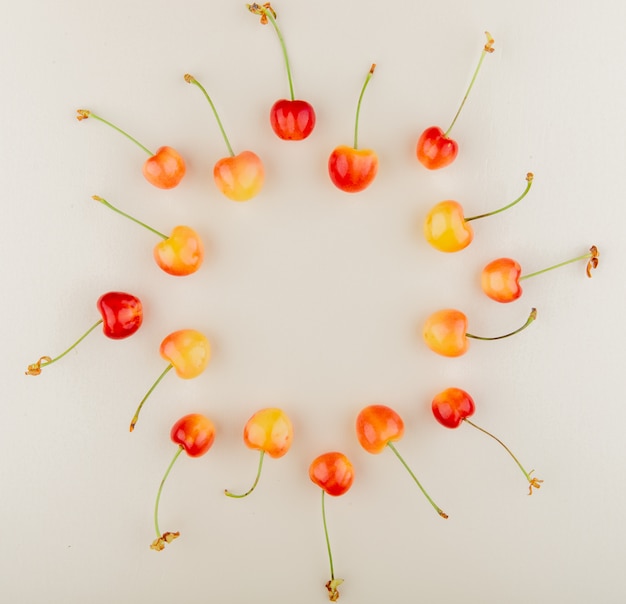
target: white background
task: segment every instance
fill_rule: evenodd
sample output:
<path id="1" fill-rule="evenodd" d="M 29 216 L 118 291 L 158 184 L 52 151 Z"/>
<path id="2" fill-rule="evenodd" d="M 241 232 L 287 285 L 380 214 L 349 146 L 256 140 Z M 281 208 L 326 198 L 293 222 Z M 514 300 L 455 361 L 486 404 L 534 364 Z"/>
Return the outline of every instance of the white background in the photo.
<path id="1" fill-rule="evenodd" d="M 0 27 L 2 190 L 2 345 L 0 425 L 0 584 L 2 602 L 21 603 L 324 602 L 329 569 L 321 522 L 319 489 L 308 480 L 308 463 L 323 451 L 341 449 L 353 460 L 357 479 L 348 494 L 326 501 L 341 602 L 606 603 L 624 602 L 623 561 L 626 555 L 623 345 L 625 334 L 624 70 L 626 5 L 622 2 L 464 1 L 276 1 L 274 6 L 290 53 L 296 96 L 314 104 L 319 122 L 311 138 L 301 143 L 280 142 L 269 129 L 269 106 L 289 93 L 277 37 L 238 1 L 43 2 L 25 0 L 5 8 Z M 266 184 L 260 196 L 245 205 L 228 201 L 215 190 L 211 165 L 227 152 L 201 92 L 182 80 L 187 71 L 208 87 L 236 151 L 253 149 L 266 163 Z M 527 170 L 536 174 L 530 195 L 512 210 L 475 224 L 475 241 L 461 254 L 441 255 L 425 243 L 420 226 L 431 204 L 450 197 L 464 204 L 468 216 L 501 207 L 522 192 Z M 173 279 L 151 261 L 154 236 L 90 200 L 97 193 L 164 232 L 182 223 L 196 227 L 208 245 L 205 266 L 194 276 Z M 95 300 L 108 290 L 131 291 L 145 302 L 145 323 L 134 337 L 116 343 L 95 331 L 75 351 L 37 377 L 24 376 L 26 366 L 44 354 L 57 355 L 98 318 Z M 191 410 L 208 414 L 218 427 L 214 447 L 201 459 L 179 458 L 161 500 L 161 528 L 181 531 L 181 538 L 158 554 L 151 550 L 153 497 L 176 447 L 169 440 L 170 425 Z M 333 146 L 352 143 L 353 110 L 370 63 L 379 65 L 362 104 L 360 144 L 378 151 L 379 176 L 367 191 L 351 197 L 332 187 L 325 165 Z M 147 403 L 135 433 L 126 430 L 135 406 L 165 365 L 157 350 L 164 335 L 186 326 L 206 332 L 213 344 L 213 359 L 203 376 L 186 382 L 169 373 Z M 482 265 L 501 255 L 514 256 L 528 272 L 585 252 L 594 243 L 601 251 L 600 267 L 588 281 L 581 262 L 528 281 L 521 301 L 501 306 L 483 296 L 477 279 Z M 248 487 L 259 459 L 240 438 L 244 423 L 254 410 L 282 406 L 294 423 L 295 441 L 286 458 L 267 461 L 258 489 L 246 501 L 229 500 L 221 491 Z M 359 448 L 352 425 L 359 409 L 378 401 L 400 412 L 407 426 L 398 448 L 450 520 L 437 517 L 390 450 L 373 457 Z M 532 305 L 540 312 L 531 328 L 508 341 L 473 342 L 466 356 L 450 360 L 431 353 L 421 341 L 420 325 L 433 310 L 453 306 L 467 313 L 471 332 L 495 336 L 523 323 Z M 486 28 L 497 40 L 453 133 L 460 145 L 459 159 L 445 171 L 429 173 L 415 160 L 415 142 L 427 125 L 447 127 L 464 93 L 483 45 Z M 430 398 L 448 385 L 466 388 L 478 403 L 474 421 L 497 434 L 544 483 L 530 498 L 525 479 L 502 448 L 469 426 L 447 431 L 430 413 Z M 100 122 L 74 120 L 77 108 L 90 109 L 129 131 L 150 148 L 171 144 L 188 159 L 188 174 L 177 190 L 159 191 L 141 177 L 144 153 Z"/>

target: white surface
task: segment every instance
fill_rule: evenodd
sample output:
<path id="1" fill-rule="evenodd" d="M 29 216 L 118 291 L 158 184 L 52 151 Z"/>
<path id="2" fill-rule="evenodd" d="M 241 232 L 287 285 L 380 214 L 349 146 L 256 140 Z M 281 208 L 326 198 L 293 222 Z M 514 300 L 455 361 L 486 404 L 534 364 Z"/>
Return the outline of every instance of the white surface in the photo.
<path id="1" fill-rule="evenodd" d="M 317 129 L 305 143 L 284 143 L 270 133 L 269 106 L 288 92 L 278 40 L 237 2 L 24 2 L 14 3 L 0 25 L 1 131 L 3 186 L 2 404 L 0 408 L 0 569 L 2 600 L 14 604 L 204 601 L 324 603 L 328 568 L 317 489 L 307 478 L 308 463 L 321 452 L 339 448 L 352 458 L 358 476 L 352 489 L 326 506 L 342 602 L 618 603 L 626 598 L 622 567 L 626 550 L 623 424 L 624 252 L 624 73 L 626 5 L 620 2 L 503 2 L 499 0 L 382 3 L 364 0 L 275 3 L 292 62 L 296 96 L 311 101 L 318 115 Z M 182 81 L 184 72 L 193 73 L 212 95 L 235 150 L 253 149 L 266 163 L 267 181 L 261 196 L 246 204 L 231 203 L 217 193 L 209 173 L 226 148 L 200 91 Z M 517 208 L 476 225 L 475 243 L 457 255 L 440 255 L 424 243 L 420 225 L 429 206 L 445 198 L 458 199 L 473 214 L 488 211 L 518 196 L 528 170 L 537 177 L 531 193 Z M 209 243 L 206 264 L 196 276 L 175 280 L 159 271 L 150 258 L 154 237 L 90 200 L 97 193 L 163 231 L 181 222 L 194 226 Z M 34 379 L 22 373 L 39 355 L 59 353 L 97 319 L 95 299 L 111 289 L 129 290 L 144 300 L 146 321 L 136 336 L 118 343 L 93 333 L 75 352 Z M 211 416 L 219 429 L 214 448 L 202 459 L 179 458 L 161 501 L 161 528 L 183 533 L 165 552 L 152 552 L 152 507 L 158 483 L 175 449 L 167 435 L 176 418 L 195 409 Z M 513 255 L 529 272 L 585 251 L 593 242 L 602 250 L 601 264 L 591 281 L 577 264 L 527 282 L 522 300 L 500 306 L 483 297 L 476 281 L 481 266 L 496 256 Z M 418 332 L 428 313 L 449 305 L 467 312 L 473 332 L 495 335 L 522 323 L 532 305 L 540 311 L 536 324 L 512 340 L 474 344 L 464 358 L 446 360 L 427 351 Z M 214 343 L 214 359 L 202 377 L 185 382 L 169 374 L 148 402 L 135 434 L 126 430 L 136 404 L 164 366 L 157 347 L 166 334 L 183 326 L 204 330 Z M 450 519 L 439 520 L 390 451 L 374 458 L 358 448 L 352 423 L 362 405 L 388 403 L 404 416 L 407 433 L 397 446 Z M 355 197 L 336 191 L 326 176 L 325 162 L 334 145 L 351 142 L 356 98 L 371 62 L 379 64 L 361 108 L 360 144 L 377 150 L 381 169 L 373 187 Z M 267 461 L 259 487 L 247 501 L 228 500 L 221 490 L 245 488 L 253 478 L 258 455 L 244 447 L 240 432 L 251 413 L 267 405 L 283 406 L 295 422 L 295 445 L 284 459 Z M 474 68 L 487 28 L 497 40 L 453 133 L 462 148 L 455 165 L 431 174 L 415 161 L 414 145 L 423 127 L 449 124 Z M 470 390 L 478 404 L 474 420 L 503 439 L 545 484 L 530 498 L 521 473 L 497 444 L 466 426 L 452 432 L 436 424 L 428 409 L 432 395 L 452 384 Z M 189 172 L 179 189 L 163 193 L 141 178 L 142 152 L 100 123 L 75 121 L 76 108 L 89 108 L 125 128 L 149 147 L 171 144 L 188 158 Z"/>

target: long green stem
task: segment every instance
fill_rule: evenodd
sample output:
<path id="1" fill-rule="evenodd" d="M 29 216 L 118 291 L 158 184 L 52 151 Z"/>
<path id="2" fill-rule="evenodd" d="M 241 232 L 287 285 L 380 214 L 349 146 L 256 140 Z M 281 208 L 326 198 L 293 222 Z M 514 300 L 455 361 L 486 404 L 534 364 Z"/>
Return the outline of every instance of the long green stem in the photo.
<path id="1" fill-rule="evenodd" d="M 134 222 L 138 224 L 160 237 L 165 240 L 168 238 L 165 234 L 153 228 L 139 220 L 117 208 L 104 199 L 98 196 L 94 195 L 92 198 L 117 213 Z"/>
<path id="2" fill-rule="evenodd" d="M 158 490 L 157 495 L 155 502 L 154 513 L 154 525 L 156 533 L 157 538 L 161 538 L 162 534 L 159 527 L 158 515 L 159 509 L 160 500 L 163 488 L 167 478 L 170 472 L 176 461 L 185 448 L 181 444 L 177 449 L 176 453 L 170 463 L 163 477 Z"/>
<path id="3" fill-rule="evenodd" d="M 467 99 L 473 86 L 484 59 L 487 54 L 494 51 L 493 45 L 494 41 L 489 32 L 485 32 L 487 39 L 487 41 L 480 56 L 478 63 L 472 78 L 460 105 L 450 125 L 444 134 L 444 138 L 447 138 L 449 134 L 456 122 Z"/>
<path id="4" fill-rule="evenodd" d="M 206 90 L 193 76 L 189 74 L 185 74 L 184 78 L 187 83 L 193 84 L 199 88 L 202 92 L 207 100 L 211 108 L 217 122 L 223 138 L 225 142 L 231 157 L 235 155 L 225 131 L 219 115 L 213 102 Z"/>
<path id="5" fill-rule="evenodd" d="M 133 417 L 130 424 L 130 431 L 133 431 L 138 420 L 139 415 L 142 408 L 144 404 L 148 398 L 160 382 L 165 376 L 173 367 L 173 365 L 169 364 L 153 384 L 143 398 L 139 404 Z"/>
<path id="6" fill-rule="evenodd" d="M 486 213 L 466 218 L 465 219 L 466 222 L 479 219 L 497 214 L 506 210 L 517 204 L 519 202 L 527 195 L 533 183 L 534 175 L 529 172 L 526 176 L 527 185 L 525 189 L 521 195 L 512 202 L 496 210 Z"/>
<path id="7" fill-rule="evenodd" d="M 261 449 L 257 473 L 254 482 L 248 491 L 242 494 L 235 494 L 226 489 L 224 494 L 233 498 L 243 498 L 249 495 L 256 487 L 259 481 L 261 474 L 264 457 L 265 451 Z"/>
<path id="8" fill-rule="evenodd" d="M 329 559 L 330 569 L 331 581 L 335 579 L 334 573 L 334 569 L 333 560 L 327 525 L 325 507 L 325 492 L 322 488 L 322 497 L 321 501 L 322 511 L 323 526 Z"/>
<path id="9" fill-rule="evenodd" d="M 361 105 L 365 90 L 373 74 L 377 64 L 372 64 L 372 65 L 367 75 L 362 88 L 358 101 L 355 121 L 354 138 L 354 149 L 358 149 L 358 130 L 360 111 Z"/>
<path id="10" fill-rule="evenodd" d="M 47 356 L 42 357 L 35 363 L 29 365 L 25 374 L 34 376 L 41 374 L 41 369 L 59 360 L 65 356 L 79 344 L 95 329 L 103 322 L 102 318 L 93 325 L 77 340 L 68 348 L 62 353 L 56 357 L 52 358 Z"/>
<path id="11" fill-rule="evenodd" d="M 554 269 L 579 261 L 587 259 L 598 259 L 598 250 L 594 245 L 588 253 L 551 266 L 534 272 L 522 275 L 519 278 L 520 281 L 526 279 L 542 274 Z M 589 263 L 587 272 L 590 277 L 590 268 L 594 268 L 597 266 L 597 262 L 593 263 Z"/>
<path id="12" fill-rule="evenodd" d="M 394 453 L 408 472 L 424 495 L 432 506 L 442 518 L 447 519 L 448 515 L 436 504 L 426 491 L 417 478 L 409 466 L 400 454 L 396 448 L 391 441 L 387 441 L 387 445 Z"/>
<path id="13" fill-rule="evenodd" d="M 149 155 L 152 156 L 155 154 L 129 134 L 114 124 L 88 110 L 80 109 L 77 110 L 78 114 L 77 119 L 81 121 L 90 117 L 96 119 L 112 128 L 126 137 L 134 143 Z"/>
<path id="14" fill-rule="evenodd" d="M 486 341 L 503 339 L 514 335 L 524 330 L 535 320 L 537 316 L 537 312 L 536 308 L 532 308 L 530 313 L 526 321 L 522 326 L 511 332 L 500 336 L 492 337 L 488 337 L 473 335 L 475 334 L 465 333 L 466 337 L 472 338 L 478 340 L 484 340 Z"/>

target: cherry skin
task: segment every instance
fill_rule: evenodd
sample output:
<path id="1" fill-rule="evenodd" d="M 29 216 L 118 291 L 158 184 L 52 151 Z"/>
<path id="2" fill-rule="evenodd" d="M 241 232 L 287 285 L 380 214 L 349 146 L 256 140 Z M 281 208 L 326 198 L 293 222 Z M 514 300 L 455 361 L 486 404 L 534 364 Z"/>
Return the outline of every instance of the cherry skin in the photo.
<path id="1" fill-rule="evenodd" d="M 454 140 L 446 136 L 441 128 L 436 126 L 433 126 L 426 129 L 421 135 L 418 140 L 416 151 L 417 158 L 423 166 L 430 170 L 434 170 L 443 168 L 449 165 L 456 159 L 458 152 L 458 143 Z"/>
<path id="2" fill-rule="evenodd" d="M 273 104 L 270 110 L 270 123 L 273 131 L 281 140 L 296 141 L 306 139 L 312 132 L 316 123 L 316 114 L 311 104 L 304 100 L 292 99 L 280 99 Z"/>
<path id="3" fill-rule="evenodd" d="M 153 255 L 156 263 L 166 273 L 173 276 L 186 276 L 194 273 L 201 267 L 204 257 L 204 247 L 201 238 L 195 230 L 187 226 L 177 226 L 172 229 L 170 236 L 155 245 Z"/>
<path id="4" fill-rule="evenodd" d="M 487 264 L 484 268 L 481 274 L 481 286 L 486 295 L 490 298 L 498 302 L 505 303 L 511 302 L 521 297 L 522 291 L 519 281 L 521 274 L 521 267 L 518 262 L 510 258 L 499 258 Z"/>

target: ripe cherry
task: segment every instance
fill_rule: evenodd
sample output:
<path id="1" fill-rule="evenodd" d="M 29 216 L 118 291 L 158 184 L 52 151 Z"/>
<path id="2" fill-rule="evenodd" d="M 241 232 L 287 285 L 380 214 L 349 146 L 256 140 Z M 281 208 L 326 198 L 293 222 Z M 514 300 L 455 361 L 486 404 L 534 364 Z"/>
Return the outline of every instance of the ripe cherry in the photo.
<path id="1" fill-rule="evenodd" d="M 456 252 L 465 248 L 472 242 L 474 235 L 472 226 L 468 223 L 472 221 L 494 215 L 504 211 L 515 205 L 525 197 L 531 188 L 533 180 L 533 174 L 529 172 L 526 176 L 527 185 L 523 193 L 512 202 L 496 210 L 467 218 L 463 214 L 463 208 L 457 201 L 449 200 L 440 202 L 433 207 L 427 215 L 424 224 L 424 235 L 429 244 L 439 251 L 446 252 Z"/>
<path id="2" fill-rule="evenodd" d="M 154 153 L 126 132 L 113 124 L 90 111 L 79 108 L 77 118 L 80 122 L 90 117 L 101 121 L 125 136 L 138 146 L 150 156 L 145 162 L 143 166 L 143 176 L 153 185 L 162 189 L 170 189 L 176 187 L 180 182 L 184 176 L 186 171 L 186 165 L 181 155 L 174 148 L 167 146 L 162 146 Z"/>
<path id="3" fill-rule="evenodd" d="M 229 152 L 229 156 L 221 159 L 215 164 L 213 172 L 214 180 L 219 190 L 228 198 L 234 201 L 245 201 L 249 200 L 258 194 L 264 184 L 264 167 L 259 157 L 251 151 L 244 151 L 235 155 L 214 104 L 204 87 L 189 73 L 184 76 L 185 81 L 198 87 L 202 92 L 209 103 Z"/>
<path id="4" fill-rule="evenodd" d="M 590 248 L 588 253 L 531 273 L 522 275 L 520 263 L 510 258 L 499 258 L 488 263 L 483 269 L 481 275 L 481 285 L 484 292 L 488 297 L 498 302 L 507 303 L 518 299 L 522 294 L 522 289 L 519 282 L 562 266 L 582 260 L 588 260 L 586 267 L 586 273 L 589 278 L 592 276 L 591 271 L 597 267 L 599 260 L 599 251 L 595 245 Z"/>
<path id="5" fill-rule="evenodd" d="M 343 583 L 343 579 L 335 578 L 333 560 L 326 520 L 325 503 L 325 494 L 335 497 L 340 496 L 347 492 L 354 482 L 354 471 L 352 463 L 342 452 L 327 452 L 314 459 L 309 468 L 309 476 L 312 482 L 322 489 L 322 515 L 324 531 L 329 559 L 331 579 L 325 585 L 328 591 L 330 601 L 337 601 L 339 595 L 338 586 Z"/>
<path id="6" fill-rule="evenodd" d="M 281 45 L 284 60 L 286 67 L 291 99 L 281 99 L 275 102 L 270 111 L 270 121 L 272 129 L 278 137 L 284 140 L 301 140 L 307 138 L 313 130 L 316 122 L 316 116 L 313 108 L 307 101 L 295 99 L 291 71 L 287 51 L 282 34 L 276 22 L 276 13 L 268 2 L 261 6 L 256 3 L 246 5 L 249 11 L 261 17 L 260 22 L 265 25 L 270 22 L 275 30 Z"/>
<path id="7" fill-rule="evenodd" d="M 111 339 L 117 340 L 126 338 L 134 334 L 142 324 L 143 318 L 143 309 L 141 301 L 136 296 L 123 292 L 114 291 L 103 294 L 97 301 L 96 305 L 101 317 L 98 321 L 87 330 L 83 335 L 61 354 L 54 358 L 43 356 L 35 363 L 28 366 L 26 375 L 38 376 L 43 368 L 57 361 L 66 355 L 94 330 L 101 324 L 104 335 Z"/>
<path id="8" fill-rule="evenodd" d="M 504 335 L 493 337 L 478 336 L 467 332 L 467 316 L 457 309 L 442 309 L 432 314 L 426 321 L 423 328 L 423 339 L 429 348 L 440 355 L 448 357 L 457 357 L 466 353 L 469 347 L 468 338 L 480 340 L 497 340 L 506 338 L 516 334 L 528 327 L 535 319 L 537 315 L 537 310 L 533 307 L 524 325 L 513 331 Z"/>
<path id="9" fill-rule="evenodd" d="M 249 490 L 242 494 L 235 494 L 225 489 L 225 495 L 235 498 L 243 498 L 250 494 L 256 487 L 260 478 L 265 453 L 274 458 L 279 458 L 285 455 L 290 449 L 293 437 L 293 429 L 290 419 L 280 408 L 265 408 L 255 413 L 246 423 L 243 434 L 244 441 L 247 447 L 260 451 L 260 456 L 256 478 Z"/>
<path id="10" fill-rule="evenodd" d="M 173 367 L 179 378 L 186 379 L 191 379 L 199 376 L 205 369 L 211 357 L 211 347 L 207 338 L 201 332 L 191 329 L 183 329 L 169 334 L 162 341 L 159 350 L 161 357 L 169 363 L 165 369 L 153 384 L 140 402 L 130 424 L 130 431 L 132 432 L 137 422 L 141 410 L 145 402 L 160 382 Z"/>
<path id="11" fill-rule="evenodd" d="M 330 155 L 328 163 L 328 169 L 331 180 L 342 191 L 352 193 L 361 191 L 368 187 L 374 179 L 378 170 L 378 155 L 371 149 L 358 149 L 358 127 L 361 103 L 366 88 L 374 72 L 376 65 L 373 63 L 363 85 L 357 106 L 354 133 L 354 144 L 353 148 L 343 145 L 336 147 Z"/>
<path id="12" fill-rule="evenodd" d="M 483 48 L 478 64 L 462 101 L 449 127 L 444 133 L 442 129 L 435 126 L 427 128 L 421 135 L 418 141 L 416 151 L 417 157 L 421 164 L 431 170 L 439 169 L 447 166 L 453 162 L 458 153 L 458 142 L 448 137 L 468 97 L 486 54 L 494 52 L 493 44 L 494 40 L 488 32 L 485 32 L 487 41 Z"/>
<path id="13" fill-rule="evenodd" d="M 392 409 L 384 405 L 377 404 L 366 407 L 358 414 L 356 422 L 356 431 L 359 442 L 366 451 L 373 454 L 379 454 L 387 447 L 393 451 L 437 513 L 444 519 L 448 518 L 447 514 L 432 500 L 415 475 L 398 451 L 393 442 L 401 439 L 404 433 L 404 423 L 401 417 Z"/>
<path id="14" fill-rule="evenodd" d="M 459 388 L 452 387 L 444 390 L 434 397 L 432 403 L 432 411 L 435 418 L 439 423 L 448 428 L 457 428 L 463 420 L 470 425 L 494 439 L 506 450 L 516 463 L 523 473 L 529 483 L 529 495 L 532 495 L 532 491 L 533 487 L 538 489 L 543 481 L 531 476 L 534 470 L 527 472 L 515 456 L 504 443 L 492 434 L 472 422 L 467 418 L 473 415 L 475 408 L 475 403 L 471 396 L 465 391 Z"/>
<path id="15" fill-rule="evenodd" d="M 204 257 L 204 246 L 198 234 L 191 228 L 187 226 L 177 226 L 173 228 L 169 237 L 117 208 L 101 197 L 93 196 L 92 198 L 115 212 L 144 227 L 162 239 L 153 249 L 153 257 L 158 266 L 165 272 L 174 276 L 187 276 L 197 271 L 202 264 Z"/>
<path id="16" fill-rule="evenodd" d="M 184 450 L 189 457 L 196 458 L 202 456 L 210 449 L 214 441 L 215 429 L 211 420 L 203 415 L 195 413 L 180 418 L 171 428 L 170 437 L 173 442 L 178 445 L 177 450 L 165 473 L 158 489 L 154 511 L 154 525 L 157 537 L 151 544 L 150 548 L 157 551 L 163 550 L 166 544 L 170 543 L 180 536 L 180 532 L 169 532 L 161 533 L 158 518 L 160 498 L 166 480 L 175 462 Z"/>

